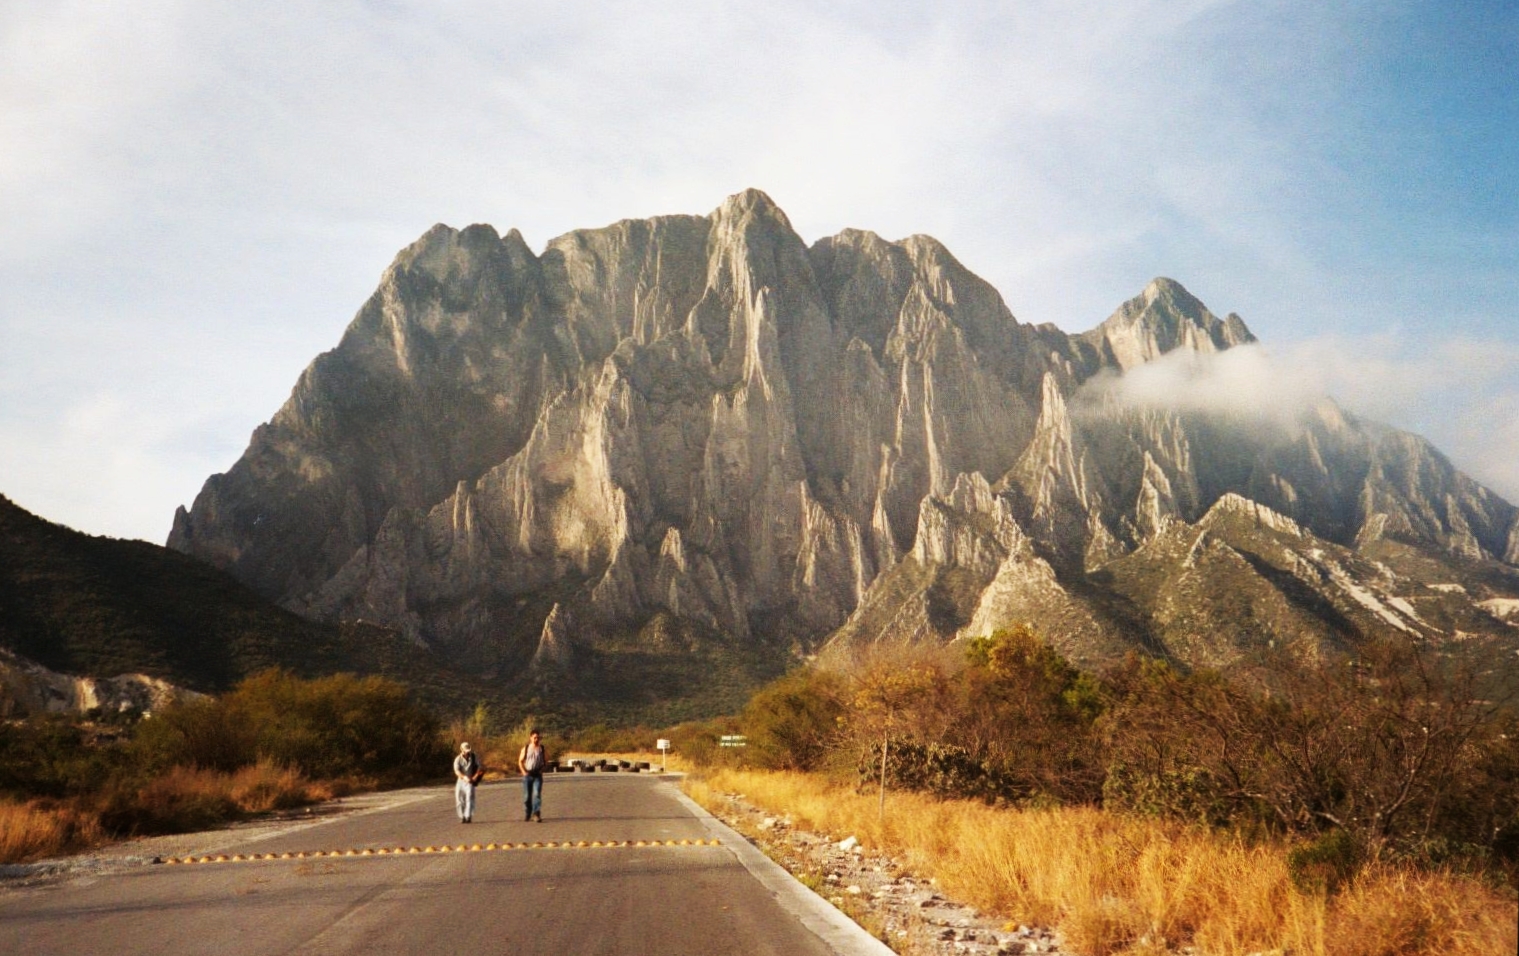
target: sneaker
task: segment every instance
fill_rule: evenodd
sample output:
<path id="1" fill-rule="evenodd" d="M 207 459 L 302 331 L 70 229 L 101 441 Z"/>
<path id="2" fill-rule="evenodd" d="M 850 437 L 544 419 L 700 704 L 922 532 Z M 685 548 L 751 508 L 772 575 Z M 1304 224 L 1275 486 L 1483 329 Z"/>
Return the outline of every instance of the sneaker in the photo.
<path id="1" fill-rule="evenodd" d="M 526 822 L 531 822 L 532 818 L 531 813 L 525 813 L 524 820 Z"/>
<path id="2" fill-rule="evenodd" d="M 541 823 L 542 819 L 541 813 L 535 813 L 534 816 L 535 821 Z"/>

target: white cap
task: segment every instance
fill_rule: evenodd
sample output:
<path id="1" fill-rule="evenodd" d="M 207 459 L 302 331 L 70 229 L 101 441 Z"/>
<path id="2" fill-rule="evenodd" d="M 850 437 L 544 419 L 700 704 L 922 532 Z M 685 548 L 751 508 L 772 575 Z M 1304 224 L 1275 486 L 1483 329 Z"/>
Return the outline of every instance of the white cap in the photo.
<path id="1" fill-rule="evenodd" d="M 467 742 L 463 742 L 460 746 L 461 752 L 467 752 L 471 751 L 471 745 Z"/>

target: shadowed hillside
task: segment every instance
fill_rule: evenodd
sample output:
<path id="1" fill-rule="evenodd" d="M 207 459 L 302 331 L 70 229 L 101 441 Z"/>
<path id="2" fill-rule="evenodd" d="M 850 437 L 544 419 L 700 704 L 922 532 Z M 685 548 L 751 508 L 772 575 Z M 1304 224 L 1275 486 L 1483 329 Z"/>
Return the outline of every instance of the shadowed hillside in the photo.
<path id="1" fill-rule="evenodd" d="M 0 645 L 56 671 L 102 677 L 134 672 L 149 674 L 198 691 L 223 691 L 248 675 L 277 666 L 306 677 L 342 671 L 398 676 L 434 705 L 458 707 L 478 699 L 482 688 L 445 671 L 428 653 L 391 630 L 363 623 L 324 624 L 307 621 L 262 599 L 227 574 L 191 557 L 145 542 L 90 536 L 38 518 L 0 495 Z"/>

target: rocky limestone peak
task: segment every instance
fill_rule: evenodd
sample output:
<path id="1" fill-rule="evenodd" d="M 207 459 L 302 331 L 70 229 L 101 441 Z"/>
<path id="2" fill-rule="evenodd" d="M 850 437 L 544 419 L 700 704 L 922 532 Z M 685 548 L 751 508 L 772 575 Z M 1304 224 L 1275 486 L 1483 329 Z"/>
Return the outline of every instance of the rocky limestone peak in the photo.
<path id="1" fill-rule="evenodd" d="M 1306 536 L 1304 530 L 1298 523 L 1266 506 L 1231 491 L 1220 497 L 1204 516 L 1200 523 L 1203 528 L 1210 527 L 1232 516 L 1242 516 L 1257 525 L 1300 538 Z"/>
<path id="2" fill-rule="evenodd" d="M 1221 320 L 1176 282 L 1159 278 L 1084 336 L 1019 325 L 999 293 L 926 235 L 895 242 L 856 229 L 806 245 L 766 194 L 746 189 L 705 215 L 668 215 L 564 233 L 535 256 L 516 231 L 436 226 L 399 254 L 336 347 L 305 370 L 285 407 L 256 432 L 245 455 L 176 516 L 170 545 L 220 566 L 287 608 L 322 619 L 379 621 L 480 672 L 523 673 L 529 666 L 591 668 L 656 631 L 671 636 L 670 649 L 715 636 L 742 646 L 815 650 L 842 625 L 853 634 L 900 615 L 903 632 L 952 636 L 972 622 L 1037 621 L 1070 650 L 1113 652 L 1146 633 L 1141 584 L 1109 601 L 1126 565 L 1147 576 L 1134 549 L 1193 526 L 1205 502 L 1219 502 L 1203 521 L 1282 525 L 1284 509 L 1313 535 L 1365 546 L 1435 546 L 1471 559 L 1519 553 L 1517 512 L 1417 444 L 1397 441 L 1347 415 L 1290 434 L 1246 431 L 1194 415 L 1074 401 L 1082 381 L 1184 348 L 1209 353 L 1254 340 L 1237 315 Z"/>
<path id="3" fill-rule="evenodd" d="M 709 217 L 715 223 L 755 220 L 767 221 L 788 232 L 794 232 L 789 219 L 766 193 L 758 189 L 750 187 L 728 197 Z"/>
<path id="4" fill-rule="evenodd" d="M 1091 505 L 1086 470 L 1070 413 L 1055 374 L 1049 373 L 1042 381 L 1040 411 L 1034 434 L 1013 472 L 1002 483 L 1020 485 L 1031 504 L 1034 516 L 1044 518 L 1060 511 L 1062 499 L 1085 512 Z"/>
<path id="5" fill-rule="evenodd" d="M 1151 281 L 1140 294 L 1127 302 L 1097 328 L 1078 337 L 1096 349 L 1105 365 L 1124 371 L 1153 360 L 1177 348 L 1185 347 L 1205 354 L 1256 341 L 1239 316 L 1231 314 L 1227 320 L 1220 320 L 1199 300 L 1174 280 L 1162 277 Z"/>

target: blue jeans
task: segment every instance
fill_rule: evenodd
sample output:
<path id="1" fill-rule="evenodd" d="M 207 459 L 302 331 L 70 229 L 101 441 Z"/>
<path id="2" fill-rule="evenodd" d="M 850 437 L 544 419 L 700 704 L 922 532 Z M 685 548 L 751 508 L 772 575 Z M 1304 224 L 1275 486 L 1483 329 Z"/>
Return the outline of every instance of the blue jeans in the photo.
<path id="1" fill-rule="evenodd" d="M 543 779 L 542 775 L 529 773 L 523 776 L 524 805 L 525 817 L 541 813 L 541 806 Z"/>

